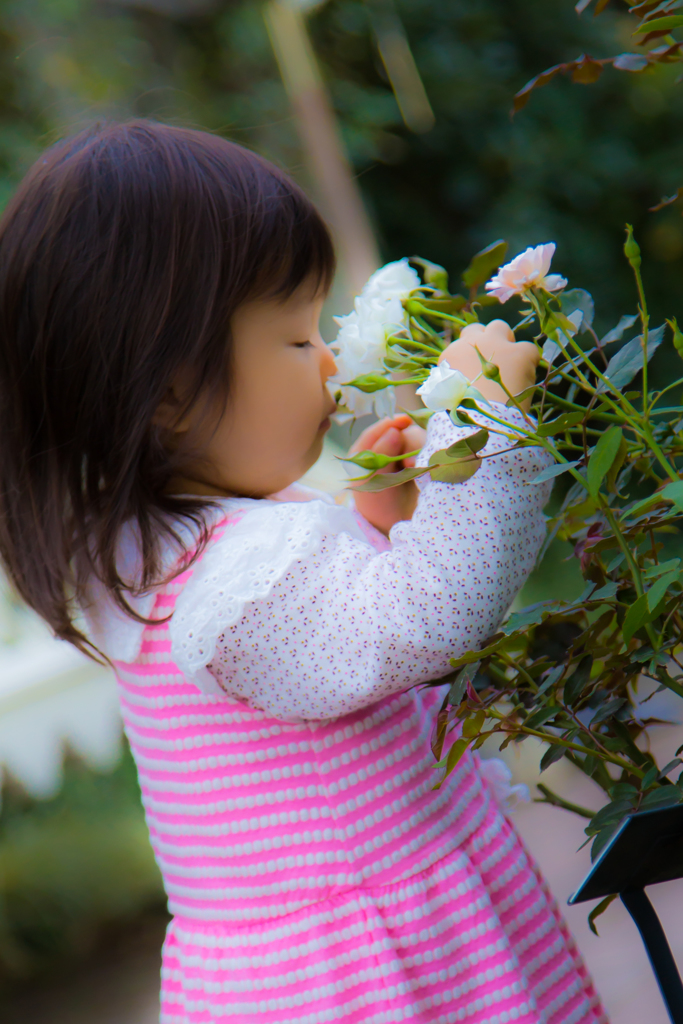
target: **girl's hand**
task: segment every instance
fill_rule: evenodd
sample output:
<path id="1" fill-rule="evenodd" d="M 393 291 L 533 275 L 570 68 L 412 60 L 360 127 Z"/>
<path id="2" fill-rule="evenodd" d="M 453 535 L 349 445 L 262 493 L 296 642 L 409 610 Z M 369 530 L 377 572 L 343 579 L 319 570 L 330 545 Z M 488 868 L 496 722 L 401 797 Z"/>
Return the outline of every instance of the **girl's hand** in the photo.
<path id="1" fill-rule="evenodd" d="M 529 342 L 516 342 L 514 334 L 508 324 L 501 320 L 494 320 L 485 327 L 481 324 L 471 324 L 463 329 L 459 338 L 448 347 L 439 358 L 439 362 L 445 361 L 452 367 L 459 370 L 472 381 L 481 371 L 481 365 L 475 346 L 485 358 L 499 367 L 501 378 L 511 395 L 517 395 L 535 383 L 535 371 L 540 359 L 540 355 L 536 346 Z M 487 400 L 508 403 L 508 396 L 498 383 L 481 376 L 474 385 Z M 527 412 L 531 404 L 531 394 L 519 403 Z"/>
<path id="2" fill-rule="evenodd" d="M 371 426 L 364 431 L 350 449 L 350 455 L 368 449 L 391 457 L 418 450 L 425 444 L 426 431 L 414 424 L 408 415 L 402 414 L 391 418 L 386 418 Z M 381 532 L 388 535 L 390 529 L 397 522 L 411 518 L 417 502 L 418 488 L 413 480 L 394 488 L 376 493 L 370 493 L 354 490 L 355 505 L 358 511 Z M 414 466 L 416 458 L 412 457 L 392 464 L 379 472 L 388 473 Z"/>

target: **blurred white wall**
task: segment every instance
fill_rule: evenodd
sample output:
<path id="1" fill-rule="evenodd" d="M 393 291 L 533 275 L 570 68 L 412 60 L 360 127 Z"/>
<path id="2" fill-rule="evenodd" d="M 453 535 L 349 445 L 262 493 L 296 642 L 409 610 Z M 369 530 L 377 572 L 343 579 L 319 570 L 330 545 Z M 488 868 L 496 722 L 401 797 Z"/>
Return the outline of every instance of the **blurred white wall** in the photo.
<path id="1" fill-rule="evenodd" d="M 122 729 L 113 674 L 85 657 L 69 644 L 55 639 L 37 617 L 14 601 L 6 584 L 0 579 L 0 775 L 8 774 L 33 796 L 43 798 L 53 795 L 60 788 L 64 753 L 69 748 L 93 767 L 103 770 L 114 766 L 120 753 Z"/>

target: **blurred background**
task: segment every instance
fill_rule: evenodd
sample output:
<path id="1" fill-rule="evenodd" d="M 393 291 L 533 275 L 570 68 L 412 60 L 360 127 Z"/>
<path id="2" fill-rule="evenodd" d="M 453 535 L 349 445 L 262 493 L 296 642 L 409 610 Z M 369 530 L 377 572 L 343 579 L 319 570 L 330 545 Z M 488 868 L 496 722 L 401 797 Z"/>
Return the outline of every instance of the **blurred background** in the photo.
<path id="1" fill-rule="evenodd" d="M 143 116 L 205 128 L 254 148 L 287 169 L 317 200 L 334 231 L 341 262 L 339 278 L 325 312 L 324 335 L 334 338 L 332 314 L 348 312 L 354 294 L 379 263 L 415 253 L 446 265 L 455 282 L 474 252 L 498 238 L 508 238 L 512 252 L 553 238 L 559 246 L 554 268 L 596 296 L 600 331 L 636 307 L 632 283 L 621 253 L 624 222 L 633 223 L 645 254 L 644 274 L 655 321 L 683 313 L 683 221 L 679 204 L 651 214 L 647 209 L 683 184 L 683 92 L 677 64 L 641 76 L 608 71 L 590 88 L 558 79 L 511 120 L 512 95 L 542 69 L 585 52 L 601 57 L 632 47 L 630 22 L 618 0 L 599 18 L 577 16 L 572 0 L 327 0 L 0 0 L 0 207 L 45 145 L 95 119 Z M 11 1024 L 151 1024 L 157 1018 L 159 951 L 166 922 L 162 889 L 146 836 L 134 770 L 122 737 L 110 675 L 54 640 L 0 580 L 0 1019 Z M 567 915 L 616 1024 L 664 1024 L 665 1015 L 631 921 L 614 905 L 602 920 L 600 939 L 589 934 L 581 906 Z M 517 822 L 563 904 L 587 868 L 581 821 L 553 808 L 530 805 L 517 811 Z M 569 551 L 555 544 L 551 558 L 529 583 L 523 601 L 570 594 L 576 582 Z M 652 892 L 679 958 L 683 961 L 683 929 L 677 907 L 682 888 L 673 882 Z M 550 769 L 548 783 L 582 804 L 598 806 L 599 795 L 562 762 Z M 332 490 L 343 485 L 333 457 L 349 440 L 340 427 L 309 481 Z M 535 782 L 539 753 L 525 744 L 511 761 L 517 779 Z M 663 347 L 656 357 L 655 375 L 661 381 L 672 371 L 674 354 Z M 672 725 L 654 740 L 672 746 Z"/>

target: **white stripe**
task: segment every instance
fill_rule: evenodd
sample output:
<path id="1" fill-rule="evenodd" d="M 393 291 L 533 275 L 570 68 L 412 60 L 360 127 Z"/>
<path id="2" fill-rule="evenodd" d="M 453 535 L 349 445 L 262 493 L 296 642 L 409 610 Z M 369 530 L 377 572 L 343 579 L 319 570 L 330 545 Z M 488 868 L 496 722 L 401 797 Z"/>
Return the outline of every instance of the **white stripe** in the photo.
<path id="1" fill-rule="evenodd" d="M 387 1024 L 415 1017 L 415 1013 L 429 1010 L 438 1005 L 458 1000 L 459 1004 L 453 1013 L 437 1017 L 440 1022 L 465 1020 L 475 1013 L 479 1013 L 478 1024 L 482 1024 L 481 1011 L 522 993 L 519 982 L 515 981 L 491 993 L 484 993 L 475 999 L 464 1003 L 460 1001 L 467 993 L 464 986 L 457 986 L 419 1000 L 405 1010 L 395 1003 L 396 997 L 408 995 L 417 986 L 409 981 L 403 981 L 394 986 L 385 984 L 384 973 L 379 966 L 344 976 L 316 989 L 308 989 L 290 996 L 283 996 L 244 1002 L 217 1003 L 210 999 L 190 1000 L 183 991 L 182 1003 L 190 1013 L 210 1013 L 211 1019 L 262 1014 L 270 1011 L 297 1010 L 309 1003 L 346 991 L 353 986 L 375 981 L 377 987 L 357 995 L 354 999 L 343 1004 L 290 1018 L 298 1024 L 320 1024 L 325 1021 L 336 1020 L 372 1004 L 390 1001 L 394 1004 L 380 1015 L 365 1016 L 365 1024 L 383 1021 Z M 518 1013 L 525 1013 L 535 1007 L 524 1001 L 510 1013 L 505 1011 L 487 1019 L 492 1024 L 496 1019 L 499 1024 L 517 1019 Z M 208 997 L 215 986 L 207 985 L 206 990 Z M 282 1024 L 288 1024 L 285 1018 L 280 1017 Z M 486 976 L 482 975 L 482 984 L 486 984 Z"/>
<path id="2" fill-rule="evenodd" d="M 287 998 L 286 990 L 288 986 L 308 981 L 347 968 L 351 965 L 364 960 L 370 962 L 382 952 L 389 951 L 387 944 L 366 943 L 324 962 L 310 963 L 278 975 L 266 975 L 261 971 L 248 978 L 227 977 L 221 982 L 209 982 L 195 975 L 194 971 L 189 974 L 182 970 L 171 973 L 178 980 L 182 980 L 184 990 L 189 992 L 201 989 L 208 993 L 215 994 L 260 993 L 278 989 L 278 998 Z M 468 940 L 463 937 L 451 941 L 435 951 L 435 962 L 430 967 L 429 974 L 412 979 L 410 987 L 413 991 L 439 981 L 456 978 L 471 966 L 467 956 L 440 968 L 439 959 L 445 960 L 458 950 Z M 458 996 L 464 995 L 514 969 L 516 962 L 512 960 L 507 968 L 501 964 L 473 975 L 462 983 L 456 991 Z M 410 966 L 397 956 L 391 960 L 382 962 L 379 968 L 383 985 L 389 986 L 391 974 L 403 973 Z M 378 967 L 369 967 L 352 973 L 344 972 L 347 988 L 374 979 Z M 494 1003 L 504 998 L 495 991 L 488 994 Z M 312 999 L 322 990 L 313 988 Z"/>
<path id="3" fill-rule="evenodd" d="M 306 797 L 313 798 L 318 794 L 318 788 L 310 783 L 306 786 L 291 787 L 273 792 L 249 794 L 243 797 L 229 798 L 200 804 L 189 802 L 168 802 L 145 792 L 143 783 L 143 801 L 149 813 L 149 820 L 157 823 L 163 832 L 167 827 L 167 823 L 158 821 L 157 815 L 176 814 L 205 819 L 210 816 L 221 815 L 234 811 L 270 806 L 287 801 L 300 801 Z M 353 824 L 353 831 L 349 830 L 351 836 L 372 828 L 381 821 L 392 818 L 402 810 L 406 811 L 414 804 L 427 798 L 425 806 L 417 811 L 423 817 L 410 820 L 415 824 L 424 819 L 425 807 L 430 808 L 426 813 L 436 813 L 452 801 L 453 794 L 451 790 L 459 788 L 466 780 L 469 787 L 454 806 L 464 808 L 476 794 L 482 792 L 481 783 L 473 771 L 465 778 L 468 766 L 464 765 L 461 778 L 455 777 L 453 783 L 429 796 L 431 779 L 426 780 L 411 792 L 404 793 L 389 805 L 385 804 L 363 819 L 356 819 Z M 298 819 L 292 817 L 293 810 L 283 812 L 290 817 L 274 816 L 254 818 L 252 827 L 264 828 L 269 824 L 287 823 Z M 285 777 L 290 777 L 295 771 L 286 767 L 279 772 Z M 199 835 L 205 826 L 193 824 Z M 381 791 L 372 797 L 378 799 L 386 794 Z M 348 834 L 342 826 L 339 836 Z M 320 811 L 330 806 L 326 803 L 321 805 Z M 237 823 L 244 832 L 240 819 Z M 337 808 L 333 805 L 336 817 Z"/>

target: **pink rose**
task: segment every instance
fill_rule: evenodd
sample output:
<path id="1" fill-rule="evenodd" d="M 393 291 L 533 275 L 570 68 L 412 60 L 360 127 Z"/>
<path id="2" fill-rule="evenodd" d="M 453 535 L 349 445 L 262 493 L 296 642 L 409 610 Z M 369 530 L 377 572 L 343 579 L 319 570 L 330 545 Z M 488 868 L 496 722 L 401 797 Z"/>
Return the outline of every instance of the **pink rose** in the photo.
<path id="1" fill-rule="evenodd" d="M 542 288 L 550 292 L 557 291 L 566 286 L 567 280 L 557 274 L 547 274 L 556 248 L 556 244 L 552 242 L 526 249 L 509 263 L 500 268 L 498 272 L 485 286 L 486 291 L 499 299 L 502 304 L 516 294 L 523 294 L 532 288 Z"/>

